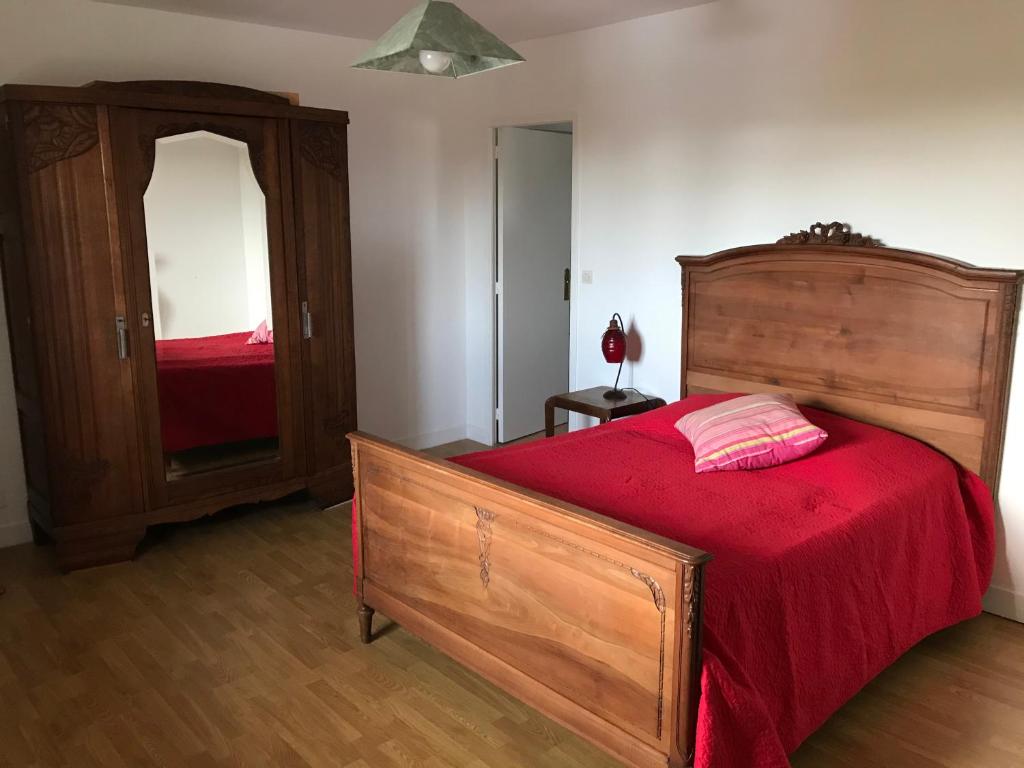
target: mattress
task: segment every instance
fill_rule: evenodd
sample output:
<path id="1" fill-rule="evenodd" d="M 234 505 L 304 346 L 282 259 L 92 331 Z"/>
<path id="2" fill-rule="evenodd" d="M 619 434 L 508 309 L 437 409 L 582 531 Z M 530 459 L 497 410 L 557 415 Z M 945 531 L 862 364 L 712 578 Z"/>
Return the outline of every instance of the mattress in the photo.
<path id="1" fill-rule="evenodd" d="M 830 436 L 817 452 L 791 463 L 763 470 L 694 473 L 692 448 L 673 425 L 684 414 L 730 397 L 700 394 L 643 415 L 557 437 L 456 457 L 454 462 L 713 553 L 704 577 L 704 642 L 696 757 L 700 768 L 771 768 L 788 765 L 787 755 L 870 680 L 926 635 L 978 614 L 994 562 L 994 510 L 990 492 L 978 477 L 921 443 L 893 432 L 810 408 L 801 411 Z"/>

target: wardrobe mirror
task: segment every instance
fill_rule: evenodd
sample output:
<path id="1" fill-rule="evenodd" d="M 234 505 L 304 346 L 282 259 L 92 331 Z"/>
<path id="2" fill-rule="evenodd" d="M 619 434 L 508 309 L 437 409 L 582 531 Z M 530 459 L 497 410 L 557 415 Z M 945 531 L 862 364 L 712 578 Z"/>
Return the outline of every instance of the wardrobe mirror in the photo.
<path id="1" fill-rule="evenodd" d="M 162 447 L 167 479 L 273 458 L 278 454 L 278 433 L 274 339 L 265 198 L 254 174 L 247 144 L 206 130 L 156 139 L 153 173 L 144 200 L 153 314 L 142 321 L 153 325 Z"/>

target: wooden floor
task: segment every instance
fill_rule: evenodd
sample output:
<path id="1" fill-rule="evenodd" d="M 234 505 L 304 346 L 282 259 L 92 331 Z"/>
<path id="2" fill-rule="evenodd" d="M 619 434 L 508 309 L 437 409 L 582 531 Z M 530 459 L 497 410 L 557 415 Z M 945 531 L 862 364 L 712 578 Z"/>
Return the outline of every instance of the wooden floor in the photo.
<path id="1" fill-rule="evenodd" d="M 52 550 L 25 545 L 0 551 L 0 581 L 8 590 L 0 599 L 0 766 L 188 766 L 277 766 L 574 768 L 616 765 L 596 750 L 387 622 L 379 621 L 380 635 L 370 647 L 358 644 L 352 589 L 348 507 L 322 511 L 306 501 L 292 501 L 160 530 L 149 537 L 135 562 L 63 575 L 54 572 Z M 1024 765 L 1024 626 L 986 615 L 927 640 L 869 686 L 803 746 L 793 760 L 796 767 L 967 766 L 994 768 Z"/>

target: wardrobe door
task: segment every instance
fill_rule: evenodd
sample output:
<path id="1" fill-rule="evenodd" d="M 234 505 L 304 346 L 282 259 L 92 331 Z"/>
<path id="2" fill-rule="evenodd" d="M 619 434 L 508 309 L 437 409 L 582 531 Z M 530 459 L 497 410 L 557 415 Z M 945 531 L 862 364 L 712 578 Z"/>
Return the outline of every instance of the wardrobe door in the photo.
<path id="1" fill-rule="evenodd" d="M 293 181 L 297 248 L 299 255 L 300 299 L 308 320 L 304 330 L 303 357 L 307 406 L 307 435 L 310 488 L 321 501 L 331 503 L 352 497 L 351 451 L 345 435 L 356 428 L 356 405 L 346 125 L 335 123 L 292 121 Z"/>
<path id="2" fill-rule="evenodd" d="M 54 533 L 63 568 L 128 558 L 145 529 L 134 516 L 143 511 L 131 371 L 120 326 L 127 312 L 111 173 L 111 150 L 107 109 L 91 105 L 23 102 L 8 104 L 20 200 L 21 226 L 16 228 L 9 217 L 4 239 L 4 275 L 19 415 L 33 523 Z"/>
<path id="3" fill-rule="evenodd" d="M 230 504 L 276 497 L 303 486 L 304 455 L 298 313 L 294 256 L 286 246 L 281 158 L 288 156 L 287 123 L 269 118 L 116 108 L 112 120 L 118 156 L 117 181 L 126 221 L 124 240 L 130 244 L 128 265 L 134 289 L 129 324 L 139 340 L 133 351 L 139 387 L 148 502 L 156 520 L 194 517 Z"/>

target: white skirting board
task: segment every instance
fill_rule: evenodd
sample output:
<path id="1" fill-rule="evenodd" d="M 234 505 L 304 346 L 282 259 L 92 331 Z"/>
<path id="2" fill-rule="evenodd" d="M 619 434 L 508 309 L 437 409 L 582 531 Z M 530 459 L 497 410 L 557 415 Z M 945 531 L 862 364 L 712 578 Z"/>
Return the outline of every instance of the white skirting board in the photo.
<path id="1" fill-rule="evenodd" d="M 0 523 L 0 548 L 18 545 L 31 541 L 32 537 L 31 528 L 27 519 L 19 521 Z"/>
<path id="2" fill-rule="evenodd" d="M 487 446 L 493 445 L 493 427 L 482 427 L 472 424 L 467 426 L 466 433 L 466 438 Z"/>
<path id="3" fill-rule="evenodd" d="M 1009 589 L 998 587 L 991 587 L 983 598 L 983 608 L 987 612 L 1019 622 L 1024 624 L 1024 594 L 1014 592 Z"/>

